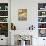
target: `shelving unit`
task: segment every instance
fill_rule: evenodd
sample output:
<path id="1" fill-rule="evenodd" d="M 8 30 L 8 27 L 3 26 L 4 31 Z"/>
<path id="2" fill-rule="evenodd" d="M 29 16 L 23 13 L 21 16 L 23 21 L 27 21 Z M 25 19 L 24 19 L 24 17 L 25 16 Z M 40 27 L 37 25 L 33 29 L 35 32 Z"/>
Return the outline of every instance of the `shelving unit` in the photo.
<path id="1" fill-rule="evenodd" d="M 8 37 L 8 3 L 0 3 L 0 28 L 1 32 L 0 30 L 0 35 L 5 35 L 5 37 Z"/>
<path id="2" fill-rule="evenodd" d="M 40 9 L 40 10 L 37 11 L 46 11 L 46 9 L 43 10 Z"/>
<path id="3" fill-rule="evenodd" d="M 46 3 L 38 3 L 38 27 L 39 37 L 46 37 Z M 43 32 L 44 32 L 44 33 L 43 34 Z"/>

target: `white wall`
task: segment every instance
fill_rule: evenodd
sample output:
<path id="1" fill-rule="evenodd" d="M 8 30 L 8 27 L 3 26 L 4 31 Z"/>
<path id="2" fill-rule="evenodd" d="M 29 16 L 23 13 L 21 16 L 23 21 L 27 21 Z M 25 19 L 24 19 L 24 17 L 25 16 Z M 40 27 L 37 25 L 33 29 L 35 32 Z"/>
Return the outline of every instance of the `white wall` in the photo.
<path id="1" fill-rule="evenodd" d="M 12 16 L 11 19 L 12 21 L 11 22 L 13 22 L 16 25 L 17 30 L 27 30 L 29 28 L 29 26 L 31 26 L 32 24 L 36 26 L 36 24 L 35 23 L 37 23 L 37 16 L 36 15 L 37 15 L 37 2 L 34 1 L 31 1 L 31 0 L 20 0 L 18 1 L 18 0 L 13 0 L 11 1 L 11 15 Z M 25 9 L 26 8 L 28 13 L 27 13 L 27 21 L 20 21 L 18 20 L 18 9 Z M 36 19 L 35 18 L 36 18 Z M 36 21 L 35 21 L 36 20 Z"/>
<path id="2" fill-rule="evenodd" d="M 33 24 L 35 26 L 35 32 L 36 32 L 36 34 L 33 33 L 34 34 L 34 36 L 37 36 L 36 38 L 35 37 L 33 38 L 33 46 L 40 46 L 38 43 L 42 43 L 43 44 L 43 39 L 42 38 L 38 38 L 38 30 L 37 30 L 37 27 L 38 27 L 38 18 L 37 17 L 38 17 L 38 3 L 46 3 L 46 0 L 11 0 L 11 22 L 14 23 L 14 25 L 16 25 L 17 30 L 16 31 L 18 30 L 27 30 L 29 26 L 31 26 Z M 27 8 L 28 13 L 27 13 L 27 21 L 18 21 L 18 9 Z M 36 39 L 38 39 L 36 40 Z M 18 31 L 19 32 L 19 31 Z M 42 39 L 42 40 L 41 39 Z"/>
<path id="3" fill-rule="evenodd" d="M 8 0 L 0 0 L 0 3 L 8 3 Z"/>
<path id="4" fill-rule="evenodd" d="M 19 30 L 23 30 L 23 32 L 29 28 L 30 25 L 31 27 L 32 23 L 35 27 L 35 32 L 36 32 L 35 36 L 38 36 L 37 33 L 38 35 L 37 31 L 38 33 L 37 28 L 37 21 L 38 23 L 37 18 L 37 11 L 38 7 L 37 0 L 32 1 L 34 0 L 18 0 L 20 1 L 16 0 L 11 0 L 11 22 L 13 22 L 16 26 L 17 30 L 16 31 Z M 27 8 L 28 13 L 27 14 L 27 21 L 18 21 L 18 9 L 22 9 L 23 8 Z M 37 44 L 37 42 L 35 43 L 34 41 L 33 44 Z M 35 39 L 32 40 L 35 41 Z M 18 32 L 19 32 L 20 31 L 18 31 Z M 37 40 L 36 39 L 36 41 L 37 41 Z"/>

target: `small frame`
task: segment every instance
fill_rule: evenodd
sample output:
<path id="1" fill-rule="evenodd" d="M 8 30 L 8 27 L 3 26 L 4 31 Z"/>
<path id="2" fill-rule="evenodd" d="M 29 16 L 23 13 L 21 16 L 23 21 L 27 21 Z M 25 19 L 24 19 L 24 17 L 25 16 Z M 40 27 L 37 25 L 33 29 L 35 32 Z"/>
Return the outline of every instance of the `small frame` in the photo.
<path id="1" fill-rule="evenodd" d="M 26 21 L 27 19 L 27 9 L 18 9 L 18 20 L 21 21 Z"/>
<path id="2" fill-rule="evenodd" d="M 39 34 L 38 32 L 39 36 L 40 37 L 46 37 L 46 29 L 39 29 Z"/>
<path id="3" fill-rule="evenodd" d="M 38 10 L 45 10 L 46 8 L 46 3 L 38 3 Z"/>
<path id="4" fill-rule="evenodd" d="M 8 37 L 8 23 L 0 23 L 0 35 L 5 35 L 5 37 Z"/>
<path id="5" fill-rule="evenodd" d="M 0 17 L 0 22 L 8 22 L 8 17 Z"/>

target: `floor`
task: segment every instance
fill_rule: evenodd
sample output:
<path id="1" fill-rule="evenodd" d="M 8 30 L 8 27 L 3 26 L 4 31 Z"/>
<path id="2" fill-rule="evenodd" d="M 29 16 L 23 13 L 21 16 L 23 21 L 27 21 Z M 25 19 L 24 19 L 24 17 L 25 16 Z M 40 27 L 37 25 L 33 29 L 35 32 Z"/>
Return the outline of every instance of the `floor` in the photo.
<path id="1" fill-rule="evenodd" d="M 7 45 L 0 45 L 1 46 L 9 46 Z"/>

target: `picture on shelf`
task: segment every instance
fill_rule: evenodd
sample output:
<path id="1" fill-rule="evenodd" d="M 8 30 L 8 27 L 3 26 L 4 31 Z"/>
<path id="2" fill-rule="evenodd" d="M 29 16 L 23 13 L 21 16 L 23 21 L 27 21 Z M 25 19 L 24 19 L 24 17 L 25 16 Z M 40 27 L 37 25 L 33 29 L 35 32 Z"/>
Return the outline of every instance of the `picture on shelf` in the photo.
<path id="1" fill-rule="evenodd" d="M 38 17 L 38 22 L 46 22 L 46 17 Z"/>
<path id="2" fill-rule="evenodd" d="M 8 37 L 8 23 L 0 23 L 0 35 L 5 35 L 5 37 Z"/>
<path id="3" fill-rule="evenodd" d="M 46 10 L 46 3 L 38 3 L 38 10 Z"/>
<path id="4" fill-rule="evenodd" d="M 0 22 L 8 22 L 8 17 L 0 17 Z"/>
<path id="5" fill-rule="evenodd" d="M 46 37 L 46 29 L 39 29 L 39 34 L 38 32 L 39 36 L 40 37 Z"/>
<path id="6" fill-rule="evenodd" d="M 5 10 L 8 10 L 8 6 L 5 6 Z"/>
<path id="7" fill-rule="evenodd" d="M 46 23 L 38 23 L 38 28 L 46 28 Z"/>
<path id="8" fill-rule="evenodd" d="M 0 30 L 8 30 L 8 23 L 0 23 Z"/>
<path id="9" fill-rule="evenodd" d="M 46 16 L 46 11 L 38 11 L 38 16 Z"/>
<path id="10" fill-rule="evenodd" d="M 26 21 L 27 19 L 27 9 L 18 9 L 18 20 L 21 21 Z"/>
<path id="11" fill-rule="evenodd" d="M 0 10 L 8 10 L 8 3 L 0 3 Z"/>
<path id="12" fill-rule="evenodd" d="M 0 11 L 0 16 L 8 16 L 8 11 Z"/>

